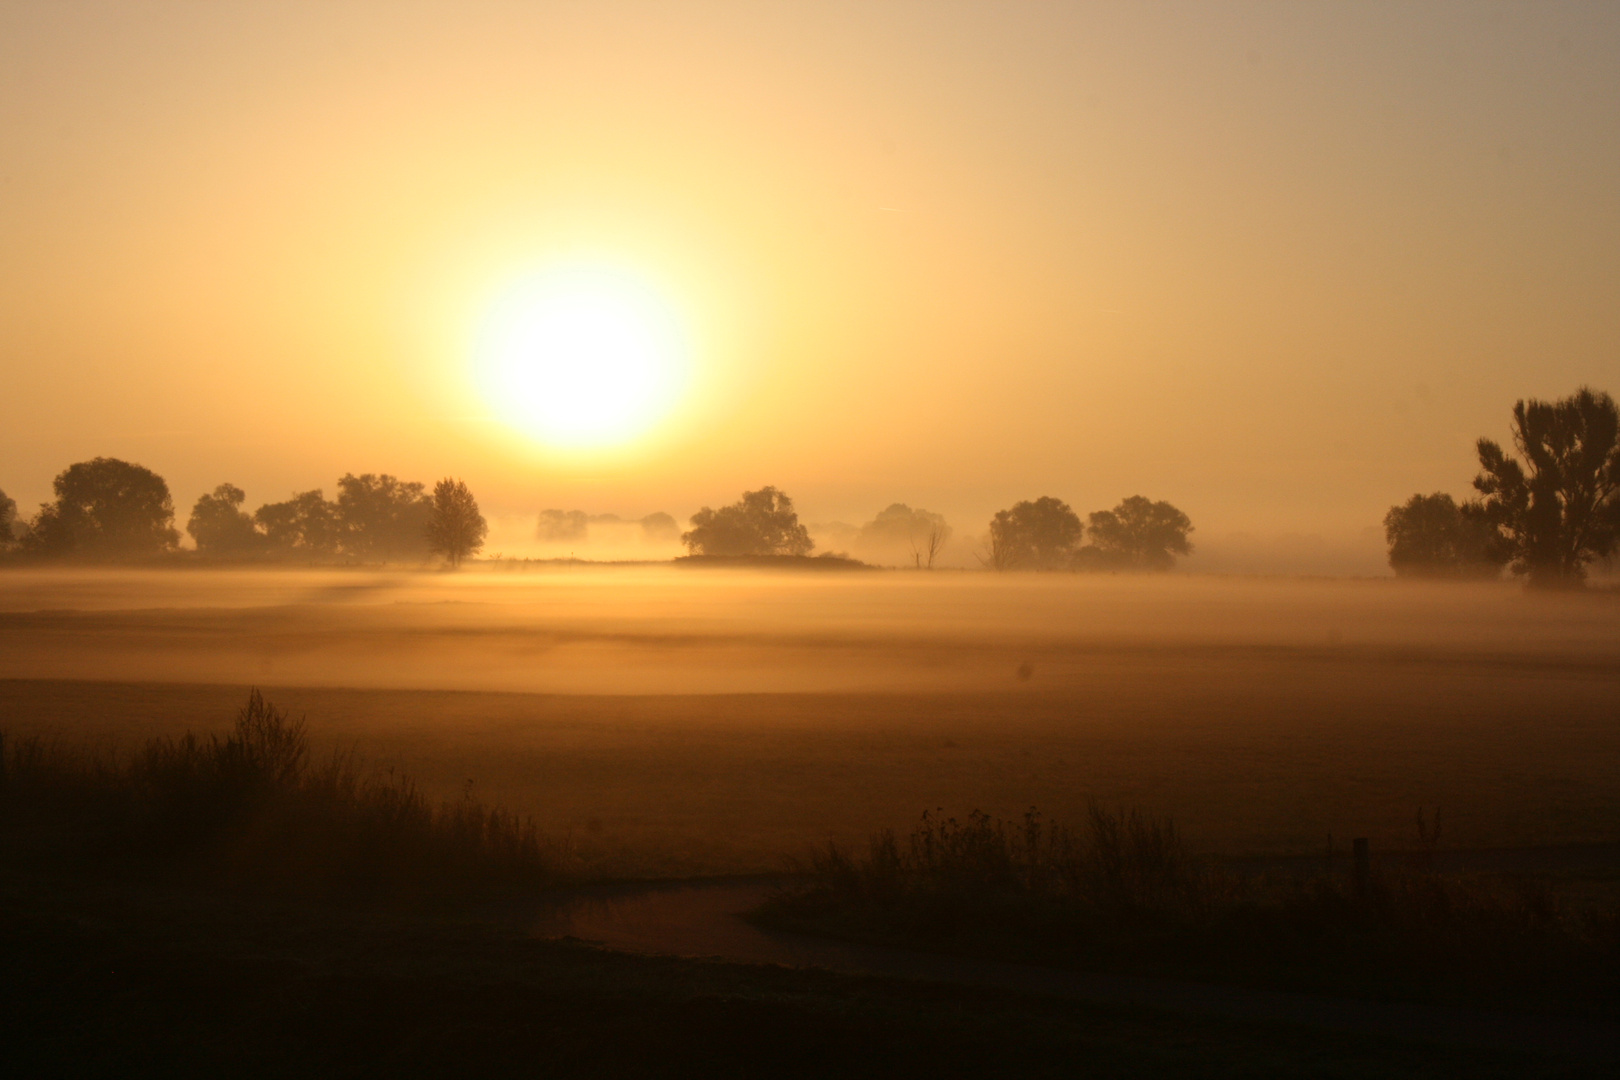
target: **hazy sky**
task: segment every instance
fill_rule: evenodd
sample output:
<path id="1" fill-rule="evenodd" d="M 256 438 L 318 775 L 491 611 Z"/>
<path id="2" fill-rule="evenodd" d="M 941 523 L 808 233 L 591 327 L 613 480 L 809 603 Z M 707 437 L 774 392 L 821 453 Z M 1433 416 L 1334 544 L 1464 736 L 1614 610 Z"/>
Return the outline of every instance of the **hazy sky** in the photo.
<path id="1" fill-rule="evenodd" d="M 139 461 L 167 476 L 183 518 L 198 493 L 227 479 L 247 489 L 250 507 L 355 471 L 464 476 L 491 511 L 687 512 L 768 482 L 787 488 L 807 519 L 862 521 L 896 499 L 944 511 L 969 533 L 1011 501 L 1054 493 L 1085 513 L 1137 492 L 1175 502 L 1209 535 L 1233 531 L 1351 533 L 1415 491 L 1466 490 L 1476 436 L 1502 437 L 1516 397 L 1564 395 L 1583 382 L 1620 393 L 1620 4 L 905 4 L 91 3 L 0 1 L 0 487 L 30 507 L 67 463 L 101 453 Z M 493 298 L 524 272 L 582 260 L 627 268 L 668 298 L 691 341 L 692 382 L 668 422 L 611 452 L 565 452 L 536 443 L 500 422 L 470 377 L 474 339 Z"/>

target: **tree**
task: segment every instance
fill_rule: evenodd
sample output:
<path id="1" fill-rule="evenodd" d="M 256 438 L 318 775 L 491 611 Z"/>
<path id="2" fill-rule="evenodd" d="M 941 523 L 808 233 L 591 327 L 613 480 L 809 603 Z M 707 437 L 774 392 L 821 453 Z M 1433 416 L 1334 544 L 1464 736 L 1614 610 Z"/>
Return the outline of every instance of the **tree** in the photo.
<path id="1" fill-rule="evenodd" d="M 665 512 L 654 512 L 643 517 L 639 521 L 644 539 L 650 542 L 677 540 L 681 531 L 674 517 Z"/>
<path id="2" fill-rule="evenodd" d="M 388 474 L 345 475 L 339 479 L 336 507 L 341 549 L 357 559 L 386 562 L 396 559 L 420 559 L 427 554 L 426 526 L 433 505 L 421 482 L 403 482 Z"/>
<path id="3" fill-rule="evenodd" d="M 1098 511 L 1089 515 L 1090 544 L 1078 552 L 1076 564 L 1080 568 L 1143 571 L 1167 571 L 1173 567 L 1175 555 L 1190 555 L 1193 547 L 1187 538 L 1193 527 L 1187 515 L 1167 502 L 1150 500 L 1139 495 L 1126 498 L 1112 510 Z"/>
<path id="4" fill-rule="evenodd" d="M 587 536 L 590 518 L 583 510 L 564 511 L 557 509 L 542 510 L 539 516 L 537 536 L 540 540 L 555 543 L 561 543 L 584 540 Z"/>
<path id="5" fill-rule="evenodd" d="M 1473 484 L 1483 497 L 1480 514 L 1498 533 L 1512 560 L 1512 570 L 1539 586 L 1578 584 L 1584 580 L 1587 564 L 1614 551 L 1620 538 L 1620 415 L 1611 396 L 1583 387 L 1570 397 L 1554 402 L 1523 400 L 1515 403 L 1513 440 L 1520 459 L 1510 458 L 1496 442 L 1482 437 L 1477 445 L 1481 470 Z"/>
<path id="6" fill-rule="evenodd" d="M 336 505 L 324 499 L 322 490 L 316 489 L 297 494 L 285 502 L 262 505 L 254 514 L 254 521 L 263 532 L 268 546 L 279 555 L 315 559 L 330 558 L 337 554 L 339 538 Z"/>
<path id="7" fill-rule="evenodd" d="M 681 539 L 692 554 L 733 556 L 738 555 L 807 555 L 814 546 L 805 527 L 799 522 L 790 497 L 770 485 L 757 491 L 745 492 L 737 503 L 714 510 L 706 506 L 690 518 L 691 530 L 682 534 Z"/>
<path id="8" fill-rule="evenodd" d="M 100 457 L 70 466 L 53 480 L 56 502 L 43 504 L 31 527 L 27 542 L 30 549 L 43 553 L 80 555 L 95 558 L 140 557 L 174 549 L 180 536 L 173 526 L 173 504 L 166 482 L 155 473 L 139 465 L 112 458 Z"/>
<path id="9" fill-rule="evenodd" d="M 1458 505 L 1449 494 L 1437 493 L 1430 495 L 1414 494 L 1405 504 L 1391 507 L 1383 520 L 1389 549 L 1389 564 L 1398 577 L 1496 577 L 1509 556 L 1498 532 L 1486 519 L 1479 503 Z"/>
<path id="10" fill-rule="evenodd" d="M 921 509 L 913 509 L 906 504 L 896 503 L 884 509 L 871 521 L 861 527 L 855 539 L 857 548 L 886 550 L 892 553 L 898 549 L 908 552 L 917 568 L 931 568 L 951 530 L 942 515 Z"/>
<path id="11" fill-rule="evenodd" d="M 248 555 L 264 547 L 265 537 L 255 526 L 253 518 L 240 509 L 246 497 L 243 490 L 228 483 L 220 485 L 210 494 L 199 497 L 188 520 L 187 531 L 193 538 L 200 553 L 227 557 Z"/>
<path id="12" fill-rule="evenodd" d="M 1032 501 L 1023 501 L 1006 510 L 996 513 L 990 525 L 990 553 L 987 562 L 994 570 L 1024 569 L 1043 570 L 1067 569 L 1071 566 L 1083 532 L 1083 526 L 1074 511 L 1062 500 L 1048 496 Z"/>
<path id="13" fill-rule="evenodd" d="M 487 534 L 487 523 L 480 513 L 474 496 L 462 480 L 446 478 L 436 484 L 431 501 L 431 511 L 426 528 L 429 553 L 444 555 L 452 566 L 459 566 L 463 559 L 481 549 Z"/>
<path id="14" fill-rule="evenodd" d="M 0 490 L 0 551 L 8 550 L 17 540 L 17 525 L 16 502 Z"/>

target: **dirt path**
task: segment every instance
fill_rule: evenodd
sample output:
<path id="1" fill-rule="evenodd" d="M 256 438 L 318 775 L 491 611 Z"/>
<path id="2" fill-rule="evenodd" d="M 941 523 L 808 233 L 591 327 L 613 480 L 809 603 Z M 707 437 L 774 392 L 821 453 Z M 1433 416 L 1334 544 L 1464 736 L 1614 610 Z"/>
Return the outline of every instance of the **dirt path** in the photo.
<path id="1" fill-rule="evenodd" d="M 534 932 L 548 939 L 569 936 L 634 953 L 819 968 L 854 974 L 955 983 L 1247 1021 L 1282 1022 L 1331 1030 L 1480 1048 L 1557 1053 L 1584 1061 L 1620 1061 L 1620 1025 L 1605 1022 L 1500 1014 L 1429 1005 L 1384 1003 L 1133 977 L 1065 971 L 1029 965 L 982 961 L 862 945 L 759 929 L 739 917 L 779 886 L 775 880 L 750 878 L 591 888 L 557 898 L 539 918 Z"/>

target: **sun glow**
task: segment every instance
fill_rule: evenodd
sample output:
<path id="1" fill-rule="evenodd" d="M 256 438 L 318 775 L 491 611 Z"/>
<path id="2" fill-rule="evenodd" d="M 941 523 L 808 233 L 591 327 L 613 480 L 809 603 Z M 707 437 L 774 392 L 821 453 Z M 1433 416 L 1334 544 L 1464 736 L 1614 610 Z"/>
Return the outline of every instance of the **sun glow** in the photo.
<path id="1" fill-rule="evenodd" d="M 646 281 L 619 269 L 599 266 L 569 266 L 523 277 L 500 294 L 480 328 L 475 357 L 479 390 L 502 419 L 532 438 L 559 448 L 591 448 L 622 444 L 648 432 L 672 411 L 684 391 L 689 367 L 688 345 L 675 311 Z"/>

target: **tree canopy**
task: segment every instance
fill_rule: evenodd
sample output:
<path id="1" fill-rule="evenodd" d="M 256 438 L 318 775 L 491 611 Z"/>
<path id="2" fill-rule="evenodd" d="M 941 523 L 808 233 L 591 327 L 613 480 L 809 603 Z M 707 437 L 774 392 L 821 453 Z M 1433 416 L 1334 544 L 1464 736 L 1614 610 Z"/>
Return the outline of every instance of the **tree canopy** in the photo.
<path id="1" fill-rule="evenodd" d="M 1193 549 L 1188 537 L 1193 527 L 1187 515 L 1168 502 L 1151 500 L 1139 495 L 1124 499 L 1113 509 L 1089 514 L 1090 543 L 1077 553 L 1077 567 L 1091 569 L 1163 571 L 1173 568 L 1176 555 L 1188 556 Z"/>
<path id="2" fill-rule="evenodd" d="M 239 557 L 259 552 L 265 545 L 265 537 L 255 526 L 254 519 L 240 509 L 245 500 L 245 491 L 231 484 L 225 483 L 215 488 L 212 493 L 199 497 L 188 520 L 187 531 L 192 537 L 200 553 L 228 557 Z"/>
<path id="3" fill-rule="evenodd" d="M 487 524 L 480 512 L 475 498 L 464 482 L 458 479 L 446 478 L 436 484 L 431 500 L 431 508 L 426 531 L 429 553 L 444 555 L 452 566 L 459 566 L 462 560 L 481 549 L 487 534 Z"/>
<path id="4" fill-rule="evenodd" d="M 1480 514 L 1498 533 L 1512 561 L 1512 570 L 1538 585 L 1576 584 L 1584 579 L 1588 563 L 1613 553 L 1620 538 L 1620 415 L 1611 396 L 1583 387 L 1571 396 L 1555 402 L 1520 400 L 1513 409 L 1513 441 L 1518 457 L 1509 456 L 1495 441 L 1483 437 L 1476 443 L 1481 470 L 1473 484 L 1482 496 Z"/>
<path id="5" fill-rule="evenodd" d="M 140 465 L 112 458 L 99 457 L 72 465 L 53 480 L 56 501 L 42 505 L 26 539 L 30 549 L 43 554 L 72 555 L 93 558 L 121 558 L 147 556 L 174 549 L 180 536 L 173 526 L 174 509 L 169 490 L 163 478 Z"/>
<path id="6" fill-rule="evenodd" d="M 808 555 L 814 546 L 806 528 L 799 522 L 790 497 L 771 485 L 755 491 L 745 492 L 738 502 L 715 510 L 705 506 L 690 518 L 691 529 L 681 535 L 681 540 L 693 554 L 718 556 L 757 555 Z"/>
<path id="7" fill-rule="evenodd" d="M 590 516 L 581 510 L 566 511 L 558 509 L 542 510 L 539 516 L 536 536 L 540 540 L 553 543 L 564 543 L 584 540 L 588 535 Z"/>
<path id="8" fill-rule="evenodd" d="M 862 526 L 856 536 L 856 544 L 859 549 L 889 553 L 901 550 L 908 553 L 916 567 L 931 567 L 952 531 L 942 515 L 896 502 L 878 513 L 874 519 Z"/>
<path id="9" fill-rule="evenodd" d="M 1385 533 L 1389 548 L 1388 562 L 1398 577 L 1496 577 L 1509 557 L 1504 545 L 1477 503 L 1460 505 L 1447 493 L 1427 495 L 1414 494 L 1405 504 L 1391 507 L 1384 519 Z"/>
<path id="10" fill-rule="evenodd" d="M 425 494 L 425 485 L 419 482 L 404 482 L 389 474 L 346 474 L 338 480 L 336 513 L 341 551 L 363 562 L 422 559 L 427 553 L 427 527 L 432 508 L 431 499 Z"/>
<path id="11" fill-rule="evenodd" d="M 14 544 L 17 538 L 16 528 L 17 524 L 16 502 L 0 490 L 0 550 L 6 550 Z"/>
<path id="12" fill-rule="evenodd" d="M 336 506 L 325 499 L 322 490 L 316 489 L 295 495 L 287 501 L 262 505 L 252 517 L 263 534 L 270 550 L 280 556 L 319 559 L 334 557 L 338 552 L 340 534 L 338 526 Z"/>
<path id="13" fill-rule="evenodd" d="M 1083 534 L 1083 526 L 1077 514 L 1062 500 L 1048 496 L 1031 501 L 1023 501 L 1006 510 L 998 511 L 990 524 L 990 553 L 987 561 L 992 568 L 1000 570 L 1026 569 L 1054 570 L 1071 568 Z"/>
<path id="14" fill-rule="evenodd" d="M 666 512 L 658 511 L 644 516 L 639 521 L 644 538 L 654 541 L 665 541 L 678 539 L 681 530 L 674 517 Z"/>

